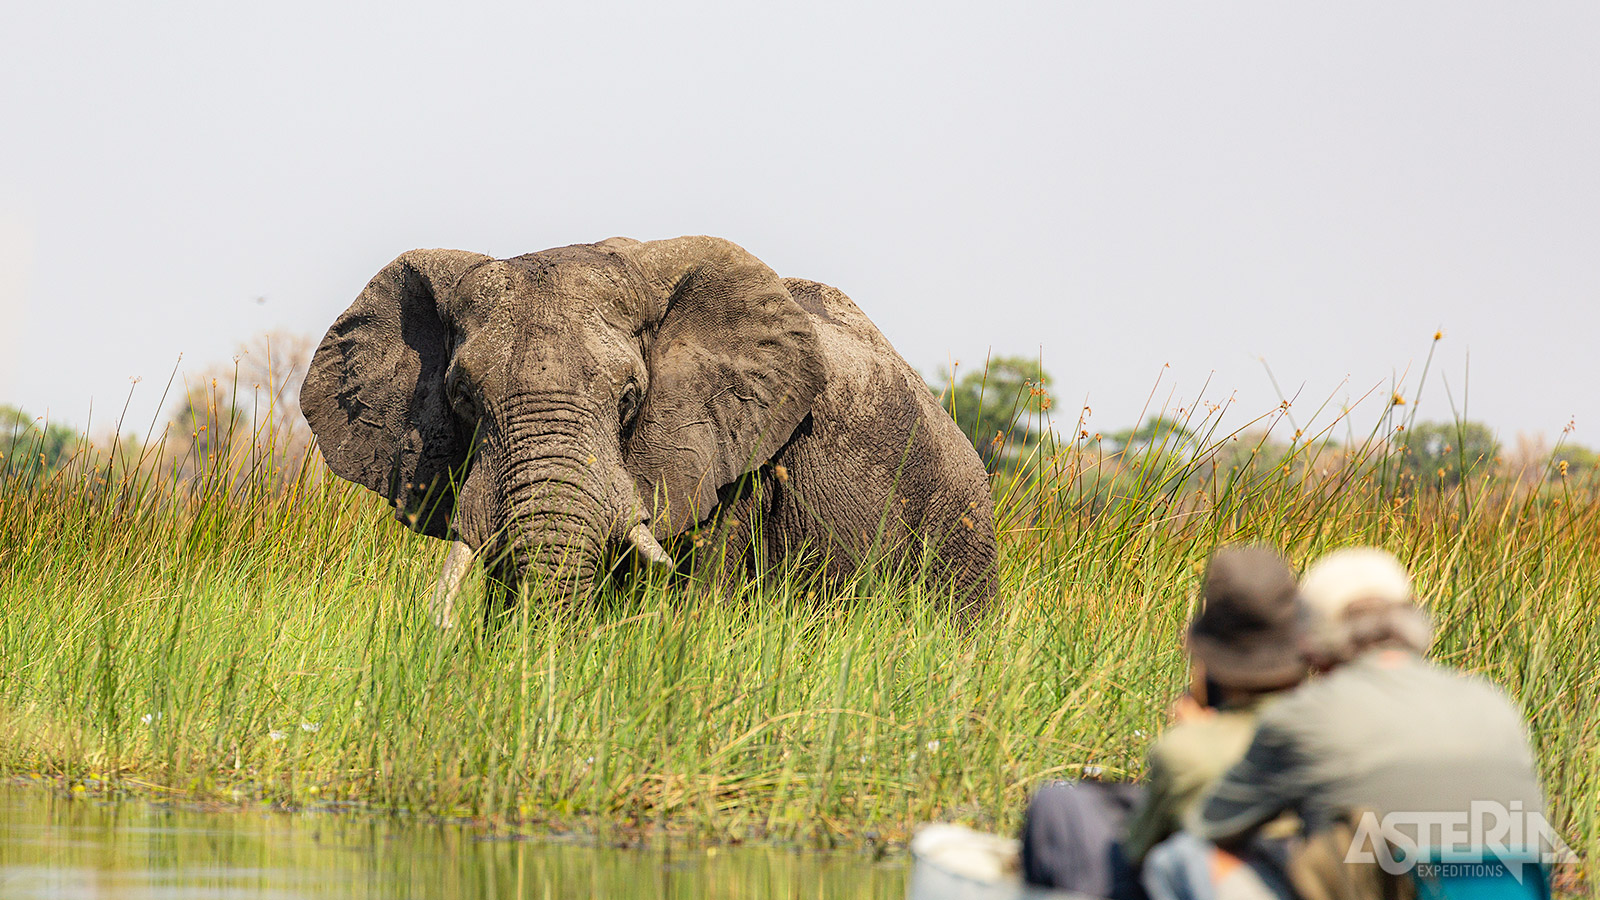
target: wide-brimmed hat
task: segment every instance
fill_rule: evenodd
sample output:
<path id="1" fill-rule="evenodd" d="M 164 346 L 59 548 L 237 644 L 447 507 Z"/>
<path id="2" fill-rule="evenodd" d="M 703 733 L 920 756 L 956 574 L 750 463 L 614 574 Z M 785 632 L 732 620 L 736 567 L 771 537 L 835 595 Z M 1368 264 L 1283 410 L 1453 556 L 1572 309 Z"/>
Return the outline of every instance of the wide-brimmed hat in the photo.
<path id="1" fill-rule="evenodd" d="M 1331 552 L 1309 567 L 1302 582 L 1301 590 L 1304 601 L 1313 615 L 1326 622 L 1335 622 L 1350 615 L 1358 607 L 1366 610 L 1414 605 L 1411 580 L 1405 568 L 1393 554 L 1376 547 L 1354 547 Z"/>
<path id="2" fill-rule="evenodd" d="M 1213 554 L 1206 570 L 1201 595 L 1201 605 L 1188 631 L 1188 650 L 1202 663 L 1207 675 L 1222 686 L 1258 690 L 1282 687 L 1294 684 L 1305 676 L 1307 668 L 1297 643 L 1307 612 L 1288 564 L 1279 553 L 1265 546 L 1222 547 Z"/>

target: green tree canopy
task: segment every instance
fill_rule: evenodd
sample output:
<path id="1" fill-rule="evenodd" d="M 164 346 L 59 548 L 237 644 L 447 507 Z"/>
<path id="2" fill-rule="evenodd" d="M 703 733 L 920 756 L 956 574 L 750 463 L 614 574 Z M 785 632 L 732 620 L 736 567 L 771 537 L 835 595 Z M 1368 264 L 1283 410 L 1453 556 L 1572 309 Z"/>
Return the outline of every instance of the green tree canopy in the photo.
<path id="1" fill-rule="evenodd" d="M 1549 479 L 1558 481 L 1564 478 L 1587 477 L 1600 470 L 1600 455 L 1590 448 L 1576 444 L 1566 444 L 1559 447 L 1549 455 Z"/>
<path id="2" fill-rule="evenodd" d="M 1134 454 L 1146 451 L 1155 451 L 1163 453 L 1178 453 L 1187 457 L 1196 450 L 1197 437 L 1179 419 L 1163 415 L 1152 415 L 1140 426 L 1111 433 L 1101 438 L 1115 450 Z"/>
<path id="3" fill-rule="evenodd" d="M 1501 448 L 1492 430 L 1483 423 L 1463 420 L 1455 422 L 1427 422 L 1415 424 L 1397 437 L 1401 472 L 1414 478 L 1418 484 L 1458 485 L 1469 478 L 1486 476 L 1493 472 Z"/>
<path id="4" fill-rule="evenodd" d="M 81 438 L 71 427 L 47 422 L 33 416 L 14 406 L 0 404 L 0 472 L 10 476 L 47 474 L 54 471 L 70 458 Z"/>
<path id="5" fill-rule="evenodd" d="M 957 378 L 949 371 L 940 371 L 941 384 L 929 386 L 978 451 L 986 466 L 992 471 L 1037 445 L 1042 436 L 1041 420 L 1051 404 L 1048 389 L 1053 381 L 1036 360 L 1020 356 L 990 358 L 984 370 L 968 372 Z"/>

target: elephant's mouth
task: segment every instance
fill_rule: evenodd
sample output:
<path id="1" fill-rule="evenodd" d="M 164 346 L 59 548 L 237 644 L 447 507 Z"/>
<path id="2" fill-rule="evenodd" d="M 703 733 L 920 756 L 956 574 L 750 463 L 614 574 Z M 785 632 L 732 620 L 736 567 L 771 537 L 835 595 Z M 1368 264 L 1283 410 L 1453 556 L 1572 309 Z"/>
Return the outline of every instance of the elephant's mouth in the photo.
<path id="1" fill-rule="evenodd" d="M 621 577 L 635 571 L 671 572 L 676 570 L 676 562 L 653 535 L 647 523 L 641 521 L 628 528 L 618 537 L 592 549 L 543 544 L 527 537 L 491 541 L 476 551 L 451 554 L 439 583 L 461 580 L 474 557 L 483 560 L 486 571 L 513 593 L 525 584 L 536 593 L 566 596 L 591 589 L 608 577 Z"/>
<path id="2" fill-rule="evenodd" d="M 473 558 L 482 563 L 494 593 L 507 604 L 525 591 L 541 602 L 586 595 L 609 581 L 622 579 L 638 570 L 673 570 L 675 561 L 654 537 L 633 477 L 620 467 L 596 462 L 592 432 L 607 432 L 605 425 L 589 425 L 578 434 L 571 423 L 542 422 L 536 430 L 545 438 L 566 430 L 569 446 L 555 449 L 537 445 L 525 421 L 509 416 L 489 418 L 479 432 L 482 449 L 464 476 L 456 508 L 459 539 L 473 549 L 450 556 L 456 569 L 440 574 L 440 585 L 458 582 Z"/>

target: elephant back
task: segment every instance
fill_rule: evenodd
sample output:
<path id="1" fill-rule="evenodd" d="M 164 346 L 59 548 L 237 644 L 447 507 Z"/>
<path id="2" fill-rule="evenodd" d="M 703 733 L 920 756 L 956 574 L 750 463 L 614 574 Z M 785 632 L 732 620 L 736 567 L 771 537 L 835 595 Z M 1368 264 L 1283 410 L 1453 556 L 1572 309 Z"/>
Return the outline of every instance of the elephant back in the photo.
<path id="1" fill-rule="evenodd" d="M 922 379 L 851 299 L 832 286 L 797 278 L 786 278 L 783 285 L 811 318 L 831 377 L 813 404 L 814 423 L 804 442 L 798 442 L 791 454 L 797 473 L 827 484 L 835 495 L 850 498 L 855 509 L 834 511 L 854 537 L 874 539 L 887 509 L 905 552 L 919 551 L 924 541 L 933 544 L 942 576 L 954 581 L 967 604 L 986 605 L 992 595 L 996 550 L 990 477 L 975 449 Z"/>

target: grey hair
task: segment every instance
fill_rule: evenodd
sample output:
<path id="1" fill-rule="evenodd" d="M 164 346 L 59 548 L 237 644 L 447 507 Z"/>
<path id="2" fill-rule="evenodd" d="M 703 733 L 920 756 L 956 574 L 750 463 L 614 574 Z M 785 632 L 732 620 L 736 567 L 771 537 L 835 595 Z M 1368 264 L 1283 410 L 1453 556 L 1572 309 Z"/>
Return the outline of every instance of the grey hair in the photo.
<path id="1" fill-rule="evenodd" d="M 1426 653 L 1432 644 L 1433 624 L 1430 615 L 1413 603 L 1358 601 L 1350 604 L 1336 617 L 1313 616 L 1302 637 L 1302 652 L 1314 667 L 1324 669 L 1347 663 L 1371 649 L 1386 647 L 1407 650 L 1421 655 Z"/>
<path id="2" fill-rule="evenodd" d="M 1376 647 L 1395 647 L 1422 654 L 1430 648 L 1434 631 L 1430 617 L 1417 604 L 1408 572 L 1393 554 L 1376 547 L 1352 547 L 1331 552 L 1309 567 L 1301 581 L 1301 591 L 1309 613 L 1301 638 L 1302 653 L 1313 667 L 1324 669 L 1347 662 Z"/>

